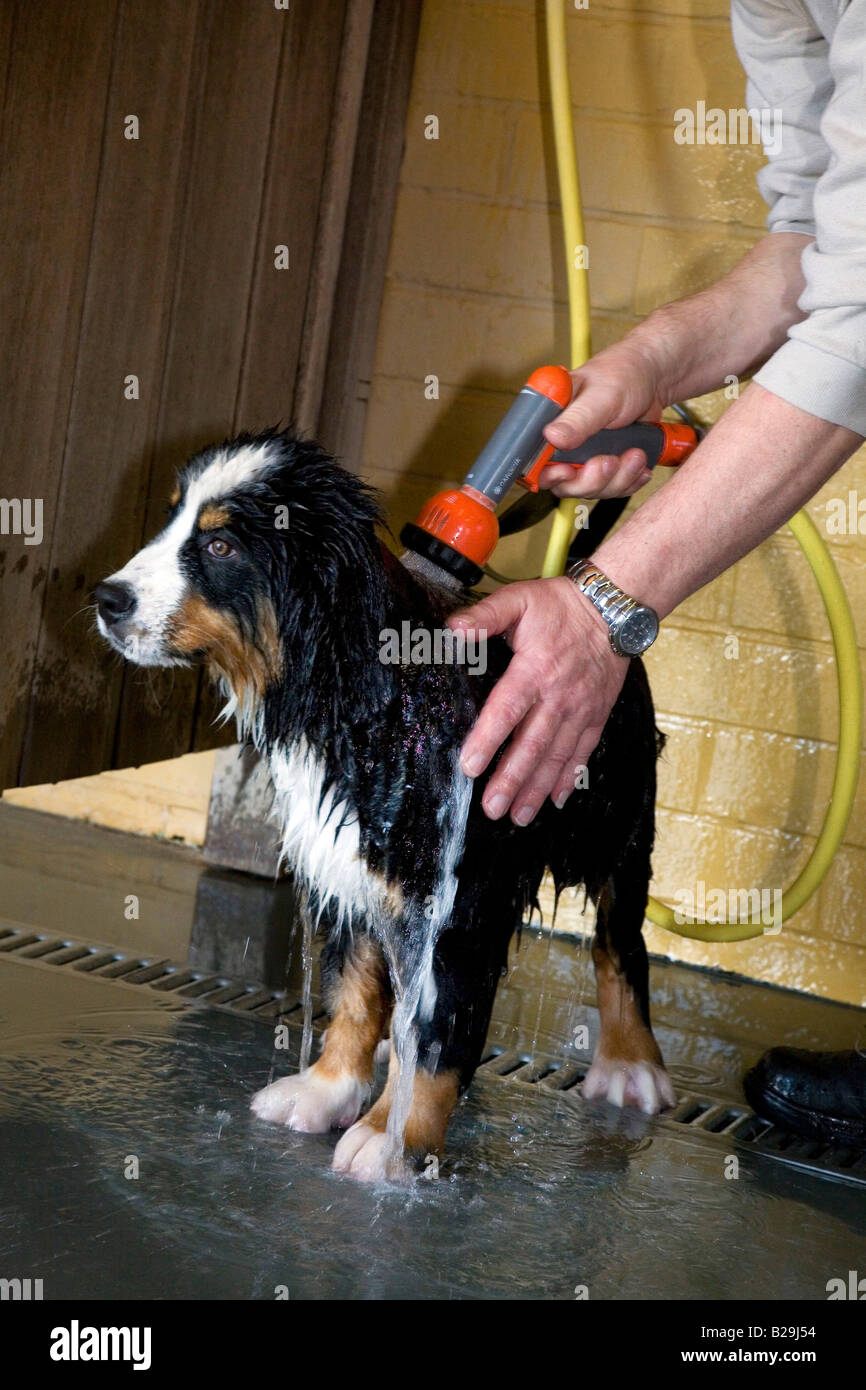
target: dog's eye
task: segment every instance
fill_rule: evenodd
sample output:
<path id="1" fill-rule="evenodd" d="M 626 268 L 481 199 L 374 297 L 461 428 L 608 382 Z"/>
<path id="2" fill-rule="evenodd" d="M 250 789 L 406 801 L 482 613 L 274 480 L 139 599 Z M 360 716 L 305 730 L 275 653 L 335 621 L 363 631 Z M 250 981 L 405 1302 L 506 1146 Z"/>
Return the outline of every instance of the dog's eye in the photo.
<path id="1" fill-rule="evenodd" d="M 214 537 L 208 544 L 206 548 L 208 553 L 216 558 L 222 559 L 227 558 L 235 553 L 235 549 L 230 542 L 223 538 L 218 537 Z"/>

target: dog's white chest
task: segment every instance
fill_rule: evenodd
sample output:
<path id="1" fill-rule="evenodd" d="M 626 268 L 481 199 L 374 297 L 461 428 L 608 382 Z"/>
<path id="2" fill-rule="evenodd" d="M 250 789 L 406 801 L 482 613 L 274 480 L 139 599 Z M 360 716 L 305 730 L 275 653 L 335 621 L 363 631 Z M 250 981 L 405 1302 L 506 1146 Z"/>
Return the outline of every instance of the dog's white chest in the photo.
<path id="1" fill-rule="evenodd" d="M 333 788 L 322 797 L 323 769 L 319 760 L 304 742 L 289 749 L 278 749 L 270 755 L 270 769 L 275 791 L 275 815 L 281 830 L 283 855 L 289 868 L 310 887 L 316 889 L 321 908 L 331 899 L 343 918 L 370 912 L 381 903 L 382 886 L 370 874 L 360 855 L 359 827 L 355 810 L 336 800 Z"/>

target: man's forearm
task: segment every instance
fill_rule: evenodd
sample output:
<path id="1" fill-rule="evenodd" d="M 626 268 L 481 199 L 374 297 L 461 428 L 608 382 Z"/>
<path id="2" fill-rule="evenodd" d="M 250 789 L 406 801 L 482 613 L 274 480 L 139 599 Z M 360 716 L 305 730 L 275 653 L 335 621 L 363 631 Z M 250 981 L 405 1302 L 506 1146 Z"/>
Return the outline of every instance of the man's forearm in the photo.
<path id="1" fill-rule="evenodd" d="M 809 238 L 792 231 L 768 234 L 728 273 L 704 291 L 658 308 L 622 341 L 650 356 L 659 380 L 663 404 L 704 394 L 721 386 L 727 376 L 742 376 L 756 369 L 785 341 L 788 328 L 804 317 L 796 304 L 805 284 L 799 259 Z"/>
<path id="2" fill-rule="evenodd" d="M 857 433 L 810 415 L 753 383 L 725 413 L 692 456 L 621 528 L 603 542 L 593 558 L 619 587 L 654 607 L 662 617 L 774 532 L 816 493 L 863 441 Z"/>
<path id="3" fill-rule="evenodd" d="M 761 542 L 805 503 L 861 443 L 860 434 L 822 420 L 753 383 L 668 481 L 595 551 L 593 558 L 614 583 L 666 616 L 682 601 Z M 628 664 L 612 651 L 606 622 L 569 579 L 560 577 L 507 585 L 448 622 L 457 629 L 505 635 L 513 653 L 511 663 L 489 697 L 460 754 L 465 772 L 473 777 L 482 773 L 510 736 L 511 741 L 488 781 L 481 804 L 494 820 L 510 811 L 515 824 L 528 825 L 548 795 L 560 807 L 574 790 L 576 771 L 586 766 L 624 681 Z M 627 400 L 620 406 L 626 419 L 634 403 Z M 593 408 L 605 415 L 603 397 Z"/>

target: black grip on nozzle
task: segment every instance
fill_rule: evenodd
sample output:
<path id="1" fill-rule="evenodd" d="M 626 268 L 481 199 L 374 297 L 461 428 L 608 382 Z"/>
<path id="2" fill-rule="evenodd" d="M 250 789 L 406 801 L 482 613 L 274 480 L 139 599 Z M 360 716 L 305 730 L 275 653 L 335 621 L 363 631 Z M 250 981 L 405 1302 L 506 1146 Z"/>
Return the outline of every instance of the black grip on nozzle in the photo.
<path id="1" fill-rule="evenodd" d="M 599 455 L 620 455 L 629 448 L 639 448 L 645 451 L 647 458 L 647 466 L 651 469 L 656 466 L 663 451 L 666 435 L 660 426 L 652 422 L 637 422 L 630 425 L 613 429 L 603 429 L 592 435 L 580 446 L 571 450 L 555 450 L 549 463 L 583 464 Z"/>
<path id="2" fill-rule="evenodd" d="M 483 577 L 483 570 L 477 565 L 452 547 L 425 531 L 414 523 L 406 523 L 400 533 L 400 541 L 410 550 L 425 557 L 460 581 L 465 587 L 474 587 Z"/>

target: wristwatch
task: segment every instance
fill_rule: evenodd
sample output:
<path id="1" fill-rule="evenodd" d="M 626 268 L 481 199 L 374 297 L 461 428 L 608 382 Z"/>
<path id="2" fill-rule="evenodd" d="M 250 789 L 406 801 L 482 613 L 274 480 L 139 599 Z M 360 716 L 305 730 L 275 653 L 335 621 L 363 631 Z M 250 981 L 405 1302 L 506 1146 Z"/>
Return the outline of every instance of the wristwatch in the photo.
<path id="1" fill-rule="evenodd" d="M 612 649 L 619 655 L 629 658 L 644 653 L 655 640 L 659 629 L 658 614 L 650 607 L 640 603 L 622 591 L 589 559 L 583 559 L 566 569 L 566 575 L 589 599 L 608 625 Z"/>

